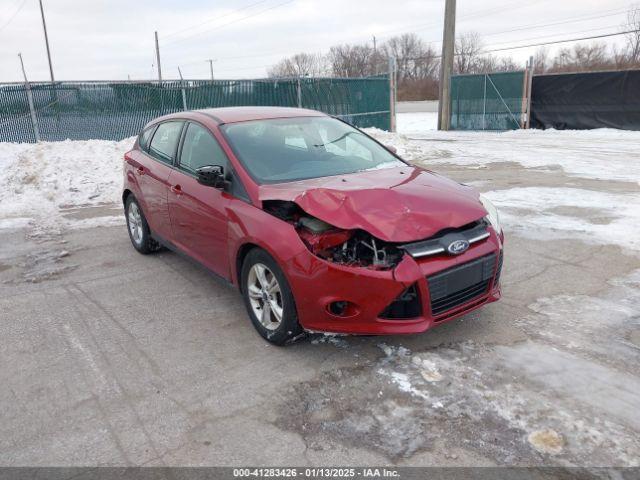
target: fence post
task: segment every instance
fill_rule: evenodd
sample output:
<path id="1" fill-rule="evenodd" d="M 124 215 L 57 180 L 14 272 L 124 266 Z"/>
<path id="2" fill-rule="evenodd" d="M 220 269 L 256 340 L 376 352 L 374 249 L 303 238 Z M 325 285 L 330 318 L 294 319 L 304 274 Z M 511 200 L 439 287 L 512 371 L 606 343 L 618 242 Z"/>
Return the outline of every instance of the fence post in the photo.
<path id="1" fill-rule="evenodd" d="M 395 57 L 389 57 L 389 80 L 390 102 L 390 106 L 389 110 L 390 114 L 390 132 L 396 132 L 396 95 L 397 97 L 396 61 Z"/>
<path id="2" fill-rule="evenodd" d="M 25 86 L 33 129 L 36 143 L 40 142 L 40 134 L 34 105 L 32 93 L 29 81 L 28 81 L 21 52 L 18 55 L 20 59 L 21 65 L 22 70 L 25 82 Z"/>
<path id="3" fill-rule="evenodd" d="M 534 67 L 534 60 L 533 56 L 530 56 L 529 61 L 529 65 L 527 79 L 527 94 L 526 117 L 525 128 L 528 129 L 530 128 L 531 114 L 532 90 L 532 82 Z"/>
<path id="4" fill-rule="evenodd" d="M 188 110 L 187 105 L 185 88 L 182 85 L 181 92 L 182 96 L 183 110 Z"/>
<path id="5" fill-rule="evenodd" d="M 297 106 L 298 108 L 302 108 L 302 95 L 301 80 L 299 76 L 298 75 L 297 82 Z"/>
<path id="6" fill-rule="evenodd" d="M 487 88 L 486 90 L 487 82 L 487 75 L 485 72 L 484 79 L 484 84 L 483 105 L 483 110 L 482 125 L 482 129 L 485 130 L 486 128 L 486 103 L 487 99 L 486 96 Z"/>
<path id="7" fill-rule="evenodd" d="M 26 82 L 26 89 L 29 107 L 31 119 L 33 127 L 34 135 L 36 143 L 40 142 L 41 139 L 40 136 L 39 128 L 34 105 L 32 93 L 30 86 L 28 82 Z"/>

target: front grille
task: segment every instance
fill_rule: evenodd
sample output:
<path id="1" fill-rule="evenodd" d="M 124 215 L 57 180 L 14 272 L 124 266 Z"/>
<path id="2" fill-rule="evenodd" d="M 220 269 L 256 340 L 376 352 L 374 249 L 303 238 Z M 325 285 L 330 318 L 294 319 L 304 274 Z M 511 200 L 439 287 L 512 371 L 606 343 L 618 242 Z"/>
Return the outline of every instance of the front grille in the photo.
<path id="1" fill-rule="evenodd" d="M 390 304 L 386 308 L 378 317 L 391 320 L 396 319 L 409 319 L 419 317 L 422 309 L 416 283 L 409 288 L 404 291 Z"/>
<path id="2" fill-rule="evenodd" d="M 433 315 L 438 315 L 481 296 L 487 292 L 496 266 L 496 254 L 491 254 L 435 274 L 427 278 L 431 301 L 431 310 Z"/>
<path id="3" fill-rule="evenodd" d="M 483 219 L 477 221 L 459 228 L 450 228 L 442 230 L 432 237 L 428 239 L 402 245 L 399 247 L 415 258 L 448 253 L 448 248 L 453 241 L 460 240 L 466 240 L 470 245 L 487 239 L 491 235 L 487 229 L 488 223 Z"/>
<path id="4" fill-rule="evenodd" d="M 498 285 L 500 280 L 501 272 L 503 264 L 503 250 L 501 250 L 500 253 L 498 261 L 498 267 L 497 265 L 495 280 L 494 285 Z"/>

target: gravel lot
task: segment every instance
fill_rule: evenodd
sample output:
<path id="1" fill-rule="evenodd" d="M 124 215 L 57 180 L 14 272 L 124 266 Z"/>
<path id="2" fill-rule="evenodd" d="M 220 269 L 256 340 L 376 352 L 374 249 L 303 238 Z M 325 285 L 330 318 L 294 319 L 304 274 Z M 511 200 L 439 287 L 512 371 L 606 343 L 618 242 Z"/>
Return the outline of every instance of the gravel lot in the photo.
<path id="1" fill-rule="evenodd" d="M 517 139 L 493 134 L 489 137 L 414 135 L 402 141 L 413 161 L 433 165 L 434 170 L 487 191 L 502 205 L 507 232 L 503 301 L 421 335 L 406 337 L 339 337 L 315 335 L 286 348 L 271 347 L 253 331 L 238 293 L 180 256 L 166 251 L 145 258 L 132 250 L 116 204 L 64 207 L 59 220 L 41 219 L 9 223 L 0 232 L 0 412 L 0 465 L 9 465 L 435 465 L 556 465 L 639 466 L 640 442 L 640 262 L 633 213 L 622 208 L 639 198 L 638 179 L 570 172 L 557 165 L 563 158 L 584 156 L 586 139 L 566 140 L 549 149 L 560 160 L 545 167 L 508 161 L 456 161 L 455 154 L 485 137 L 517 159 Z M 593 192 L 586 200 L 574 192 Z M 82 221 L 85 228 L 69 227 Z"/>

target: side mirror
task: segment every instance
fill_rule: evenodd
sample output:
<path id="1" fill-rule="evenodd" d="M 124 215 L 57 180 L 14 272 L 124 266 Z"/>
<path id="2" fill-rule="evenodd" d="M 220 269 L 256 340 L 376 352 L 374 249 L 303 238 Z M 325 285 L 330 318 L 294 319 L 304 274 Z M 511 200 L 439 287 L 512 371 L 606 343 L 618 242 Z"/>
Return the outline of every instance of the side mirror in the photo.
<path id="1" fill-rule="evenodd" d="M 397 154 L 397 148 L 395 146 L 389 145 L 385 145 L 385 148 L 394 154 Z"/>
<path id="2" fill-rule="evenodd" d="M 201 167 L 196 170 L 198 184 L 199 183 L 203 185 L 212 187 L 217 188 L 224 188 L 225 184 L 224 174 L 224 170 L 222 166 L 214 165 L 209 165 Z"/>

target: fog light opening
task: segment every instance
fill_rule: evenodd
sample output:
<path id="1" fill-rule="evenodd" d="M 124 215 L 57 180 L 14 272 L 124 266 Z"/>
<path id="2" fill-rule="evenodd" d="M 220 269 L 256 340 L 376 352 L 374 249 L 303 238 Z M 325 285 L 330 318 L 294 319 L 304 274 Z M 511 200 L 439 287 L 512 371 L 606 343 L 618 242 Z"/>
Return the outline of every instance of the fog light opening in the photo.
<path id="1" fill-rule="evenodd" d="M 327 311 L 332 315 L 337 317 L 344 318 L 350 317 L 355 315 L 358 313 L 358 309 L 356 305 L 351 302 L 344 300 L 330 302 L 327 306 Z"/>

